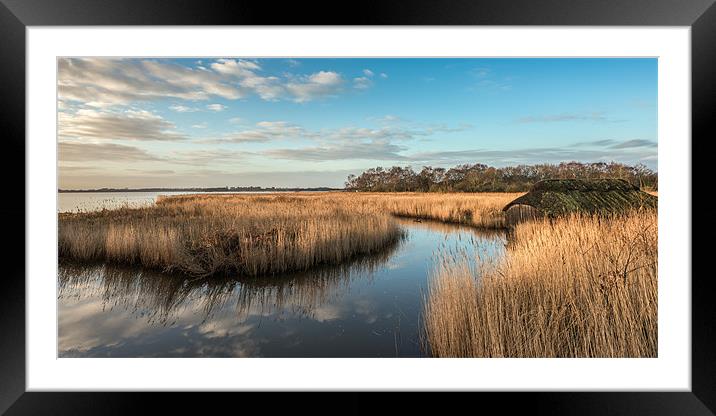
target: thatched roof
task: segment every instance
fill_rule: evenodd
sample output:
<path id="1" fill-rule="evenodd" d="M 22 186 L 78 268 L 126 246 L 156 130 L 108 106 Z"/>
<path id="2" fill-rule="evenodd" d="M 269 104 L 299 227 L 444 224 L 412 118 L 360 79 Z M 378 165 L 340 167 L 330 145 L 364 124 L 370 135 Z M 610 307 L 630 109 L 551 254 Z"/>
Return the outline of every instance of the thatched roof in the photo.
<path id="1" fill-rule="evenodd" d="M 537 182 L 528 193 L 514 200 L 504 207 L 503 212 L 515 205 L 528 205 L 538 209 L 545 215 L 552 217 L 577 212 L 596 214 L 617 213 L 636 208 L 657 208 L 657 197 L 642 191 L 637 187 L 622 179 L 596 179 L 590 180 L 568 179 L 553 179 Z"/>

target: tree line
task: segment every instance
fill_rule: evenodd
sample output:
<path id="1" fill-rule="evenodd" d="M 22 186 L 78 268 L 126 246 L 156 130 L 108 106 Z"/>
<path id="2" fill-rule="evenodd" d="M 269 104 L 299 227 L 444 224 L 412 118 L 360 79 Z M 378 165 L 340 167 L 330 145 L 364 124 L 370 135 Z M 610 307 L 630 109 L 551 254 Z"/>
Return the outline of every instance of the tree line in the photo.
<path id="1" fill-rule="evenodd" d="M 614 162 L 608 163 L 600 162 L 594 163 L 564 162 L 557 164 L 522 165 L 498 168 L 479 163 L 473 164 L 463 164 L 447 169 L 439 167 L 425 166 L 417 173 L 412 167 L 395 166 L 388 168 L 378 167 L 369 169 L 358 175 L 349 175 L 345 183 L 346 190 L 355 191 L 388 192 L 519 192 L 529 190 L 534 183 L 546 179 L 578 179 L 621 178 L 646 190 L 658 190 L 658 174 L 641 163 L 633 166 Z"/>

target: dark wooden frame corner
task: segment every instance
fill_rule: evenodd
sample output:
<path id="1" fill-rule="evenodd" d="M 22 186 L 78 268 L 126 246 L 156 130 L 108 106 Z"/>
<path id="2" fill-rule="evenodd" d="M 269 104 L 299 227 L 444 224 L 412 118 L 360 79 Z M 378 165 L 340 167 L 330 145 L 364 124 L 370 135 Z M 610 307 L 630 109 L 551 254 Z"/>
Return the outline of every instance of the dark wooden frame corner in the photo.
<path id="1" fill-rule="evenodd" d="M 716 105 L 716 7 L 713 0 L 459 0 L 447 1 L 425 0 L 368 0 L 352 4 L 322 0 L 292 2 L 196 0 L 0 0 L 0 130 L 5 158 L 1 164 L 3 189 L 9 197 L 0 207 L 5 221 L 5 236 L 3 285 L 0 294 L 0 413 L 15 414 L 96 414 L 136 412 L 143 409 L 148 400 L 160 402 L 167 414 L 172 407 L 186 411 L 199 403 L 204 413 L 230 402 L 237 406 L 236 411 L 246 410 L 233 395 L 214 395 L 209 399 L 199 399 L 179 393 L 152 395 L 144 393 L 54 393 L 26 392 L 25 331 L 25 261 L 25 172 L 25 94 L 26 26 L 169 25 L 521 25 L 687 26 L 691 28 L 692 86 L 692 155 L 694 145 L 708 140 Z M 504 412 L 593 415 L 713 415 L 716 410 L 716 333 L 711 324 L 716 308 L 710 289 L 711 273 L 692 278 L 692 390 L 688 392 L 625 392 L 477 393 L 461 404 L 475 407 L 475 412 L 500 410 Z M 403 413 L 411 405 L 427 410 L 434 407 L 446 413 L 455 400 L 423 395 L 385 405 L 357 393 L 333 395 L 341 408 L 320 404 L 324 399 L 311 394 L 284 400 L 259 399 L 272 411 L 286 410 L 295 411 L 304 404 L 314 411 L 328 410 L 337 413 L 372 412 L 377 409 Z M 672 276 L 688 280 L 692 276 Z"/>

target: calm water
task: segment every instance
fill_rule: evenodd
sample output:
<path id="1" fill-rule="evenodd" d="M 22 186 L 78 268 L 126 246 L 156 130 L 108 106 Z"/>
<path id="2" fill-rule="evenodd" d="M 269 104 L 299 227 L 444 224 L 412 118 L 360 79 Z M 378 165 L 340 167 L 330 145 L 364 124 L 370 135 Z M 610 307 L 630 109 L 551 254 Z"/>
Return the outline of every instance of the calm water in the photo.
<path id="1" fill-rule="evenodd" d="M 89 211 L 105 208 L 109 209 L 118 208 L 124 206 L 137 207 L 153 205 L 159 195 L 201 194 L 201 192 L 164 192 L 79 192 L 75 193 L 69 192 L 58 193 L 58 212 L 66 212 Z M 267 193 L 265 192 L 222 192 L 225 193 Z"/>
<path id="2" fill-rule="evenodd" d="M 383 252 L 340 267 L 324 268 L 307 273 L 273 277 L 235 280 L 199 279 L 162 275 L 134 269 L 100 265 L 92 267 L 61 266 L 58 283 L 59 323 L 59 357 L 414 357 L 427 355 L 421 336 L 422 301 L 428 287 L 429 273 L 445 253 L 468 253 L 490 259 L 498 258 L 504 251 L 505 235 L 499 232 L 483 233 L 464 227 L 400 220 L 407 238 Z"/>

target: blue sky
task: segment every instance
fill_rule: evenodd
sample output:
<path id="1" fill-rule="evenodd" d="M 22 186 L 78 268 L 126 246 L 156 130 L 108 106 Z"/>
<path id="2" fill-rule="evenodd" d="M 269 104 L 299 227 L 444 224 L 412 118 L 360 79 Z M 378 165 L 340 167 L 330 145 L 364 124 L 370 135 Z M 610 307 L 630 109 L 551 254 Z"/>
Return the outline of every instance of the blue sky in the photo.
<path id="1" fill-rule="evenodd" d="M 541 163 L 615 161 L 657 168 L 657 59 L 404 59 L 248 59 L 234 58 L 148 59 L 62 58 L 58 60 L 58 125 L 60 188 L 175 186 L 341 186 L 347 175 L 375 166 L 452 166 L 463 163 L 483 163 L 495 166 Z"/>

